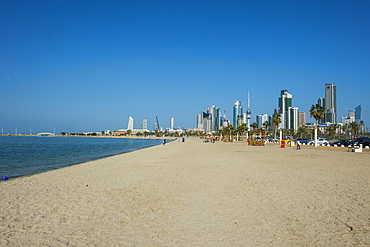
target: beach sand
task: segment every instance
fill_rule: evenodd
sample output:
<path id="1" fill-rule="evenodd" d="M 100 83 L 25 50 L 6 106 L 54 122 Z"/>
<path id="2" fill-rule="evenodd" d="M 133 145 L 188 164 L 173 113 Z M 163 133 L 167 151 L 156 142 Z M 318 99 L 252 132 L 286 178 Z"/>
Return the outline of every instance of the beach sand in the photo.
<path id="1" fill-rule="evenodd" d="M 0 183 L 0 246 L 233 246 L 370 246 L 370 154 L 347 152 L 341 149 L 326 150 L 302 146 L 302 151 L 289 146 L 283 149 L 276 145 L 257 147 L 248 146 L 244 143 L 203 143 L 198 139 L 187 139 L 184 143 L 175 141 L 171 143 L 30 176 L 18 178 Z"/>

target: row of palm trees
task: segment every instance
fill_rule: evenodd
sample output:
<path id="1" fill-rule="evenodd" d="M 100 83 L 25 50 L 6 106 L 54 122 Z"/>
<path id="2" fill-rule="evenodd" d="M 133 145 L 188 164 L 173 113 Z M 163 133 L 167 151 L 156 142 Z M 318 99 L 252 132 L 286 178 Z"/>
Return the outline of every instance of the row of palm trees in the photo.
<path id="1" fill-rule="evenodd" d="M 324 116 L 324 111 L 325 113 L 324 107 L 318 104 L 314 105 L 312 105 L 310 111 L 310 117 L 311 117 L 315 118 L 316 122 L 315 127 L 315 135 L 314 139 L 315 143 L 315 146 L 317 146 L 316 139 L 317 141 L 317 129 L 319 120 L 323 118 Z M 347 133 L 351 133 L 351 139 L 355 137 L 358 132 L 360 128 L 359 124 L 355 122 L 349 122 L 344 126 L 345 130 Z M 332 135 L 335 139 L 335 136 L 339 127 L 339 125 L 333 124 L 329 126 L 326 129 L 329 134 L 329 140 Z"/>

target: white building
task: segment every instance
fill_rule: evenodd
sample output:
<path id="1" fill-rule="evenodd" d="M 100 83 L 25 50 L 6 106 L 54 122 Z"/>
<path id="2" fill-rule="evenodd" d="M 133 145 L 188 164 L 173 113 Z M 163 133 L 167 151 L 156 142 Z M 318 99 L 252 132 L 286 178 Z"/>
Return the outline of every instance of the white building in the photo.
<path id="1" fill-rule="evenodd" d="M 128 125 L 127 129 L 129 130 L 133 130 L 134 128 L 134 118 L 131 116 L 130 116 L 128 121 Z"/>
<path id="2" fill-rule="evenodd" d="M 289 107 L 288 110 L 288 117 L 289 121 L 288 124 L 287 129 L 294 129 L 295 131 L 298 130 L 298 125 L 299 127 L 298 121 L 299 123 L 298 110 L 299 110 L 298 107 Z"/>
<path id="3" fill-rule="evenodd" d="M 170 119 L 170 130 L 174 130 L 175 120 L 176 119 L 172 116 Z"/>

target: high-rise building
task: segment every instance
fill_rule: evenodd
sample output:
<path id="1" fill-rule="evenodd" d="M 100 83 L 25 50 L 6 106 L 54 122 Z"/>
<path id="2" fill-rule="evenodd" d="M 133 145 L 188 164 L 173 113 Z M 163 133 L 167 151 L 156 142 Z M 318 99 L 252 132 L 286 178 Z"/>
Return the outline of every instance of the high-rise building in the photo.
<path id="1" fill-rule="evenodd" d="M 269 121 L 269 119 L 268 114 L 259 114 L 261 115 L 257 115 L 256 118 L 256 122 L 259 128 L 263 127 L 263 123 L 267 121 Z"/>
<path id="2" fill-rule="evenodd" d="M 172 116 L 170 119 L 170 130 L 174 130 L 175 118 Z"/>
<path id="3" fill-rule="evenodd" d="M 360 123 L 361 121 L 361 105 L 360 105 L 356 107 L 355 110 L 355 117 L 356 123 Z"/>
<path id="4" fill-rule="evenodd" d="M 288 117 L 289 121 L 288 124 L 287 129 L 292 129 L 297 130 L 298 128 L 298 107 L 289 107 L 288 112 Z"/>
<path id="5" fill-rule="evenodd" d="M 218 131 L 220 128 L 221 123 L 220 118 L 220 108 L 218 108 L 214 105 L 212 105 L 210 111 L 210 112 L 212 116 L 212 127 L 211 131 Z"/>
<path id="6" fill-rule="evenodd" d="M 337 109 L 336 90 L 336 86 L 333 84 L 325 84 L 325 115 L 324 113 L 325 122 L 327 122 L 335 124 L 337 123 Z"/>
<path id="7" fill-rule="evenodd" d="M 288 90 L 281 90 L 281 94 L 279 100 L 279 107 L 278 111 L 281 116 L 281 120 L 282 122 L 279 127 L 284 129 L 288 129 L 289 123 L 290 122 L 289 115 L 288 110 L 289 112 L 289 107 L 292 107 L 292 94 L 289 93 Z"/>
<path id="8" fill-rule="evenodd" d="M 306 112 L 299 112 L 298 115 L 298 126 L 302 126 L 306 124 Z"/>
<path id="9" fill-rule="evenodd" d="M 203 128 L 205 132 L 211 132 L 212 130 L 212 116 L 210 112 L 210 110 L 208 107 L 207 112 L 208 113 L 203 112 Z"/>
<path id="10" fill-rule="evenodd" d="M 320 97 L 318 100 L 318 104 L 322 107 L 325 107 L 325 98 Z"/>
<path id="11" fill-rule="evenodd" d="M 233 125 L 236 129 L 243 121 L 243 112 L 241 104 L 241 101 L 234 101 L 233 112 Z"/>
<path id="12" fill-rule="evenodd" d="M 197 114 L 196 121 L 196 128 L 200 130 L 204 129 L 203 128 L 202 119 L 202 114 Z"/>
<path id="13" fill-rule="evenodd" d="M 127 129 L 129 130 L 133 130 L 134 126 L 134 118 L 131 116 L 130 116 L 128 121 L 128 125 Z"/>
<path id="14" fill-rule="evenodd" d="M 320 97 L 318 100 L 318 104 L 325 109 L 325 98 Z M 322 117 L 319 121 L 320 124 L 325 123 L 325 116 L 323 119 Z"/>
<path id="15" fill-rule="evenodd" d="M 144 130 L 147 130 L 148 128 L 148 122 L 147 118 L 144 118 L 143 120 L 143 124 L 142 125 Z"/>

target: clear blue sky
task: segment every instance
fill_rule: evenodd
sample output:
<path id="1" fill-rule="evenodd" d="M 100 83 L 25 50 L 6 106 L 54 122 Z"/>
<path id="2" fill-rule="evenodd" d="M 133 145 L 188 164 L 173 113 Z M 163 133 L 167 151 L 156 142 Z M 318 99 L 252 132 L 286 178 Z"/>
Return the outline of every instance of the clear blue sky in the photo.
<path id="1" fill-rule="evenodd" d="M 338 120 L 358 105 L 362 105 L 362 118 L 369 127 L 370 119 L 370 1 L 315 0 L 269 1 L 146 1 L 136 0 L 110 1 L 78 0 L 10 1 L 0 0 L 0 124 L 6 133 L 14 133 L 16 126 L 21 133 L 44 131 L 73 132 L 126 129 L 129 115 L 134 116 L 136 129 L 144 118 L 148 118 L 150 130 L 157 115 L 162 127 L 169 127 L 171 115 L 175 117 L 175 125 L 193 129 L 197 114 L 214 104 L 227 112 L 230 119 L 234 100 L 241 100 L 245 111 L 247 104 L 247 90 L 251 91 L 252 121 L 259 114 L 272 114 L 281 90 L 286 88 L 293 96 L 293 105 L 307 113 L 307 122 L 313 122 L 308 113 L 310 106 L 317 103 L 317 99 L 324 96 L 324 84 L 334 82 L 337 86 L 338 110 Z"/>

